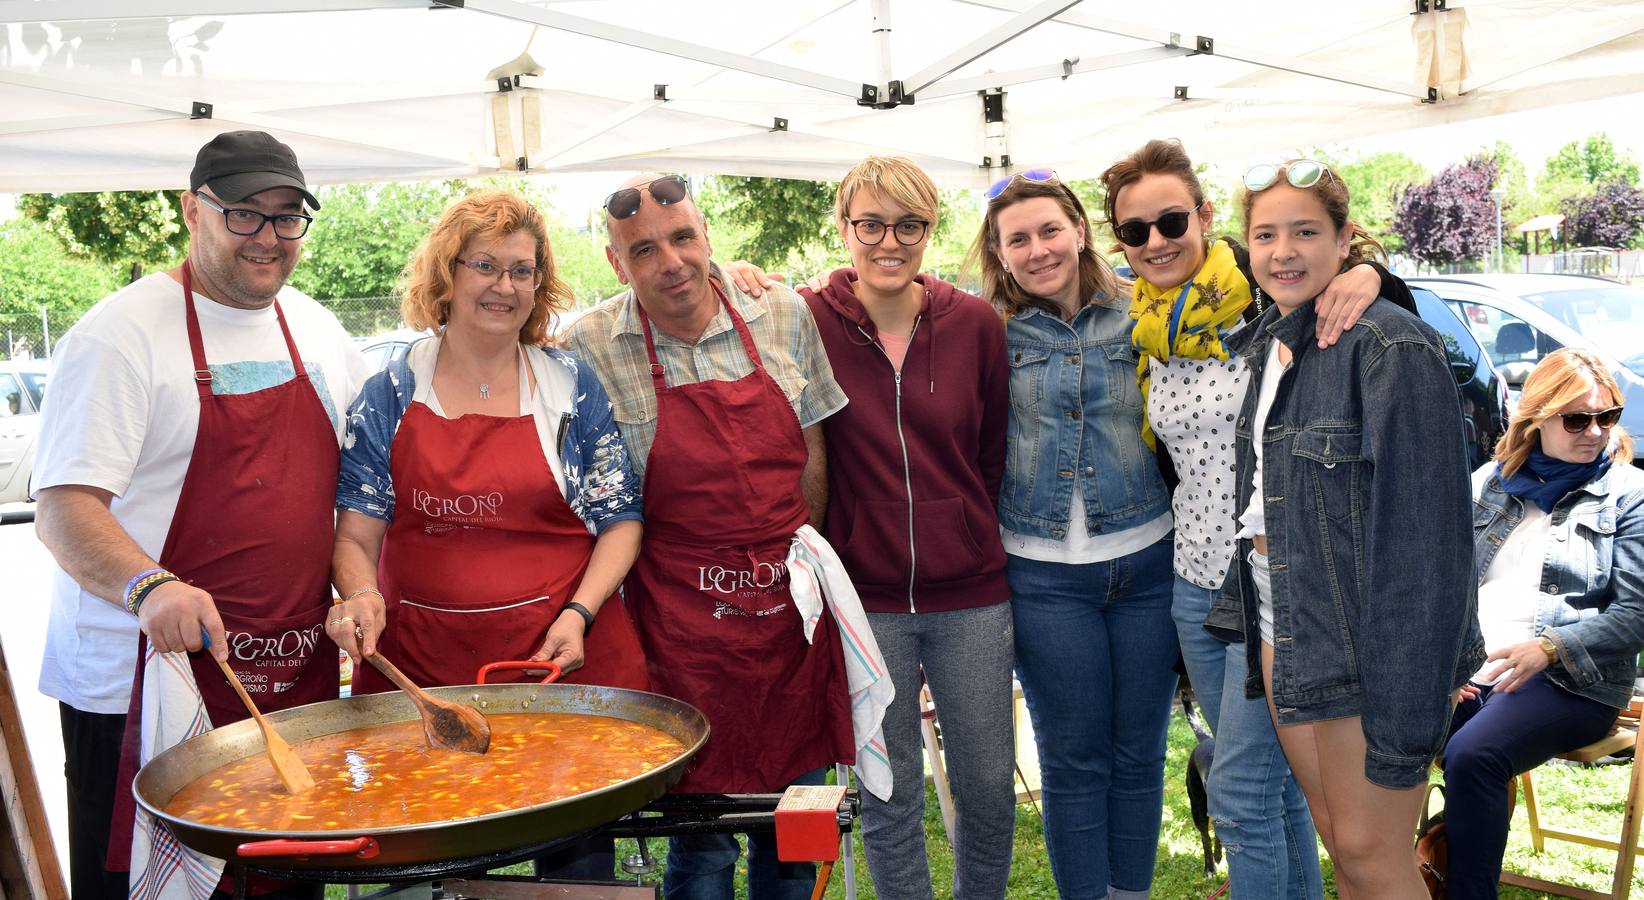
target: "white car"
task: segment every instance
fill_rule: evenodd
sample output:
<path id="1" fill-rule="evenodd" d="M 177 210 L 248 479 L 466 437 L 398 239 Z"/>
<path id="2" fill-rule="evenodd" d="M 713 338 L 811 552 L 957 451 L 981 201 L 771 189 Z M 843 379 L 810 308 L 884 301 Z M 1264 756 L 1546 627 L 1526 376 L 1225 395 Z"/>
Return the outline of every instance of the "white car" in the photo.
<path id="1" fill-rule="evenodd" d="M 379 371 L 405 355 L 410 345 L 423 337 L 428 336 L 432 333 L 403 327 L 394 330 L 356 340 L 373 371 Z M 573 309 L 555 313 L 550 329 L 550 334 L 555 337 L 562 337 L 572 324 L 588 310 L 582 309 Z"/>
<path id="2" fill-rule="evenodd" d="M 33 468 L 36 439 L 39 429 L 39 414 L 46 390 L 49 364 L 46 360 L 0 361 L 0 504 L 27 501 Z"/>
<path id="3" fill-rule="evenodd" d="M 1515 400 L 1525 378 L 1542 357 L 1561 347 L 1582 347 L 1596 352 L 1614 375 L 1626 401 L 1622 424 L 1632 435 L 1644 434 L 1644 289 L 1590 276 L 1555 274 L 1483 274 L 1407 278 L 1408 285 L 1432 290 L 1453 308 L 1470 327 L 1507 383 Z"/>

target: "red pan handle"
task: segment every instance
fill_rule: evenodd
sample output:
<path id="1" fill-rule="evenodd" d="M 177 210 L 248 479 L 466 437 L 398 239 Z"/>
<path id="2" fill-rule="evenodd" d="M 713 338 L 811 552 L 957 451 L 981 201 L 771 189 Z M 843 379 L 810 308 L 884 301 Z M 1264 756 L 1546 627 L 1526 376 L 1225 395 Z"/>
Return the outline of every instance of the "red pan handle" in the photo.
<path id="1" fill-rule="evenodd" d="M 377 840 L 369 835 L 352 839 L 328 841 L 324 840 L 310 841 L 306 840 L 280 839 L 243 843 L 238 846 L 237 852 L 240 857 L 306 857 L 314 855 L 351 855 L 363 859 L 370 859 L 379 855 L 380 847 Z"/>
<path id="2" fill-rule="evenodd" d="M 476 676 L 476 684 L 487 684 L 487 676 L 493 672 L 506 671 L 534 670 L 539 671 L 546 670 L 550 673 L 539 683 L 547 684 L 556 681 L 561 675 L 560 667 L 553 663 L 549 662 L 525 660 L 501 661 L 488 663 L 480 667 Z"/>

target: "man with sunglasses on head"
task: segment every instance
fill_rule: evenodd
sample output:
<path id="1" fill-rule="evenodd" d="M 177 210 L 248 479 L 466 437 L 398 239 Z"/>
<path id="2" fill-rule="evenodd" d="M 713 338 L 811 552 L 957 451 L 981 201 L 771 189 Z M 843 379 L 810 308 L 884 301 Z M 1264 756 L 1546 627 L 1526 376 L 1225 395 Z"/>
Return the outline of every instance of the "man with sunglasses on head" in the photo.
<path id="1" fill-rule="evenodd" d="M 286 284 L 318 204 L 290 148 L 264 132 L 221 133 L 200 149 L 180 206 L 190 234 L 188 256 L 179 267 L 138 280 L 95 305 L 59 342 L 43 416 L 35 484 L 38 534 L 58 563 L 39 689 L 60 700 L 69 798 L 71 877 L 75 897 L 125 896 L 141 880 L 155 897 L 211 890 L 221 865 L 182 863 L 174 840 L 149 817 L 135 815 L 129 785 L 138 764 L 192 734 L 247 716 L 215 660 L 226 660 L 263 711 L 279 709 L 338 696 L 337 648 L 324 636 L 342 412 L 369 372 L 363 358 L 331 312 Z"/>
<path id="2" fill-rule="evenodd" d="M 773 792 L 797 782 L 820 783 L 826 766 L 855 758 L 839 628 L 823 613 L 809 641 L 789 590 L 786 561 L 795 532 L 808 523 L 820 526 L 827 503 L 822 421 L 846 405 L 807 305 L 789 289 L 774 286 L 756 300 L 738 290 L 712 261 L 704 216 L 692 201 L 684 178 L 652 175 L 631 178 L 606 200 L 607 258 L 627 290 L 579 318 L 569 336 L 578 357 L 594 367 L 611 398 L 619 429 L 643 484 L 647 521 L 640 555 L 626 582 L 626 595 L 644 646 L 654 689 L 693 704 L 707 713 L 713 734 L 675 789 L 687 792 Z M 673 837 L 664 882 L 669 899 L 730 898 L 738 847 L 734 834 Z M 809 897 L 815 879 L 810 864 L 778 863 L 772 834 L 749 835 L 749 888 L 753 899 Z"/>

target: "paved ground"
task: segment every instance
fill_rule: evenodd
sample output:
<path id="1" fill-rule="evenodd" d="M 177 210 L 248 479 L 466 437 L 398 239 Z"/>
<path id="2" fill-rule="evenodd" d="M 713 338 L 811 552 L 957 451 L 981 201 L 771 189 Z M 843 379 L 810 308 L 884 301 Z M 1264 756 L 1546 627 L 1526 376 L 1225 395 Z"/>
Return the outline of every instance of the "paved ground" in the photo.
<path id="1" fill-rule="evenodd" d="M 0 639 L 11 675 L 56 845 L 66 875 L 67 859 L 65 790 L 63 776 L 63 758 L 57 701 L 40 694 L 36 688 L 50 604 L 51 557 L 36 538 L 32 521 L 19 521 L 11 514 L 27 508 L 16 504 L 0 507 L 5 523 L 0 525 L 0 596 L 4 611 L 0 615 Z"/>

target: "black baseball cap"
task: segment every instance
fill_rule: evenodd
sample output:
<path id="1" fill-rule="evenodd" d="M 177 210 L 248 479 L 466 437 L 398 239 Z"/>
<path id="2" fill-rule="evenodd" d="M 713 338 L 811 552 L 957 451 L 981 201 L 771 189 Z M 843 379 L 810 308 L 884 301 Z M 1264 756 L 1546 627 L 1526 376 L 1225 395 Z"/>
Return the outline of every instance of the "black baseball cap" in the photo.
<path id="1" fill-rule="evenodd" d="M 273 188 L 286 187 L 294 188 L 302 194 L 309 208 L 317 210 L 321 204 L 308 189 L 304 176 L 290 147 L 262 131 L 235 131 L 219 134 L 199 150 L 190 178 L 190 190 L 197 192 L 201 186 L 209 186 L 218 199 L 224 202 L 239 202 L 250 196 Z"/>

